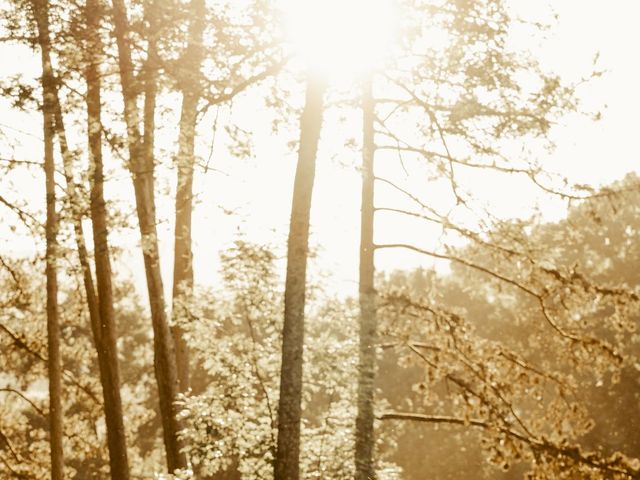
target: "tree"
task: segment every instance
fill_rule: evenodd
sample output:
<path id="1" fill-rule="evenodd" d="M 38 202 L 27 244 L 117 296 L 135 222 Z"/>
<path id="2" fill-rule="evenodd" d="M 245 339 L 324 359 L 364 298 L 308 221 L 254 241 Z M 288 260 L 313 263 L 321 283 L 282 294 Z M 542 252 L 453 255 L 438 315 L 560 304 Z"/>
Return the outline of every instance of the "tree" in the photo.
<path id="1" fill-rule="evenodd" d="M 412 185 L 415 178 L 427 176 L 436 185 L 450 184 L 448 200 L 435 199 L 423 190 L 409 190 L 390 178 L 374 177 L 378 183 L 406 197 L 420 209 L 418 213 L 399 205 L 376 208 L 378 212 L 425 219 L 442 225 L 445 230 L 449 227 L 447 216 L 438 213 L 440 209 L 472 209 L 472 194 L 460 182 L 455 170 L 475 162 L 467 157 L 488 158 L 501 155 L 499 146 L 526 136 L 544 137 L 549 127 L 551 117 L 572 107 L 570 89 L 565 89 L 556 77 L 543 74 L 527 59 L 522 59 L 508 49 L 506 39 L 513 24 L 507 7 L 503 2 L 487 1 L 444 4 L 410 2 L 407 7 L 413 12 L 401 42 L 402 51 L 394 63 L 380 75 L 381 89 L 394 93 L 387 98 L 374 100 L 379 107 L 375 121 L 381 144 L 363 148 L 376 148 L 390 162 L 389 151 L 399 156 L 406 183 Z M 374 476 L 372 453 L 374 442 L 372 431 L 373 415 L 364 413 L 367 402 L 363 402 L 360 418 L 368 418 L 367 428 L 360 431 L 356 438 L 356 447 L 363 455 L 356 457 L 356 462 L 361 462 L 363 479 Z M 524 94 L 513 79 L 516 74 L 537 75 L 541 89 L 531 95 Z M 372 346 L 375 335 L 375 322 L 371 320 L 362 340 L 364 351 Z M 371 232 L 371 249 L 413 248 L 404 243 L 374 245 Z M 447 36 L 447 41 L 438 46 L 433 41 L 435 31 Z M 374 358 L 369 353 L 368 376 L 373 378 Z M 426 251 L 438 258 L 448 258 L 446 254 Z M 372 404 L 373 390 L 371 386 L 367 401 Z M 410 122 L 415 128 L 406 128 Z M 413 249 L 425 253 L 424 249 Z"/>
<path id="2" fill-rule="evenodd" d="M 214 291 L 203 291 L 196 294 L 191 325 L 195 332 L 206 332 L 210 335 L 199 334 L 191 345 L 195 370 L 206 377 L 193 385 L 204 384 L 203 390 L 184 399 L 186 445 L 198 477 L 229 479 L 247 478 L 268 480 L 273 478 L 273 461 L 276 450 L 278 377 L 280 367 L 283 294 L 283 285 L 278 281 L 277 262 L 278 254 L 265 247 L 238 240 L 233 247 L 221 255 L 221 269 L 223 280 Z M 305 334 L 305 363 L 302 398 L 305 406 L 301 430 L 300 476 L 306 478 L 346 480 L 354 477 L 353 454 L 353 439 L 356 392 L 355 384 L 357 345 L 354 339 L 357 332 L 355 302 L 346 302 L 318 293 L 307 297 L 307 328 Z M 309 289 L 316 292 L 319 285 L 309 284 Z M 384 439 L 393 440 L 393 435 L 385 435 Z"/>
<path id="3" fill-rule="evenodd" d="M 376 102 L 379 106 L 376 128 L 382 143 L 376 147 L 382 152 L 392 152 L 400 158 L 399 178 L 376 178 L 380 185 L 406 198 L 375 210 L 430 222 L 444 232 L 442 248 L 426 248 L 403 242 L 374 245 L 376 249 L 403 248 L 434 258 L 444 260 L 484 272 L 531 295 L 547 321 L 562 338 L 599 351 L 605 358 L 615 356 L 603 338 L 577 335 L 558 325 L 549 312 L 549 293 L 520 280 L 522 276 L 504 274 L 505 264 L 494 270 L 468 252 L 487 250 L 486 257 L 507 256 L 518 250 L 511 242 L 526 243 L 520 237 L 521 233 L 499 227 L 500 223 L 491 211 L 483 211 L 476 201 L 473 184 L 466 185 L 459 178 L 469 178 L 471 169 L 526 176 L 540 189 L 565 197 L 581 198 L 576 189 L 553 188 L 554 178 L 527 158 L 516 158 L 513 147 L 524 140 L 537 145 L 549 145 L 548 134 L 554 119 L 576 108 L 572 87 L 564 85 L 557 76 L 542 71 L 533 60 L 512 50 L 507 40 L 515 24 L 506 2 L 482 2 L 454 2 L 449 4 L 411 3 L 408 7 L 416 14 L 406 21 L 410 23 L 397 64 L 385 70 L 381 76 L 385 91 L 394 93 Z M 454 361 L 436 354 L 436 361 L 420 349 L 447 351 L 436 343 L 420 341 L 409 345 L 413 353 L 430 366 Z M 410 301 L 417 319 L 429 313 L 438 317 L 436 298 L 420 302 Z M 471 242 L 478 248 L 455 255 L 449 243 L 456 235 Z M 356 448 L 364 452 L 363 444 L 373 451 L 373 436 L 362 430 L 356 436 Z M 448 184 L 446 200 L 432 195 L 417 178 L 425 179 L 441 193 Z M 445 378 L 464 389 L 471 384 L 449 374 Z M 454 310 L 441 315 L 455 318 L 442 321 L 454 325 L 459 314 Z M 363 467 L 363 478 L 373 477 L 372 459 L 367 468 Z M 447 37 L 441 45 L 434 41 L 438 31 Z M 572 283 L 566 275 L 561 274 L 555 280 Z M 576 430 L 581 431 L 581 420 L 575 415 Z M 456 219 L 458 214 L 472 219 L 464 222 Z M 392 295 L 386 299 L 393 304 L 399 300 Z M 528 76 L 527 82 L 518 82 L 520 76 Z M 365 463 L 362 457 L 356 456 L 356 462 Z M 430 382 L 426 388 L 440 388 Z M 398 339 L 407 335 L 398 332 Z M 416 128 L 406 128 L 411 122 Z M 395 305 L 399 313 L 403 307 Z"/>
<path id="4" fill-rule="evenodd" d="M 56 266 L 58 253 L 57 240 L 58 224 L 56 210 L 54 149 L 55 115 L 55 81 L 49 53 L 50 46 L 48 2 L 44 1 L 34 1 L 33 8 L 38 30 L 38 43 L 40 48 L 42 61 L 43 118 L 44 130 L 44 161 L 47 217 L 46 222 L 46 252 L 47 310 L 48 368 L 49 390 L 49 409 L 51 476 L 52 480 L 62 480 L 64 476 L 62 390 L 62 382 L 60 348 L 60 328 L 58 316 L 58 291 Z"/>
<path id="5" fill-rule="evenodd" d="M 358 391 L 358 415 L 356 420 L 355 449 L 356 479 L 363 480 L 375 478 L 375 471 L 373 462 L 374 434 L 374 386 L 376 362 L 376 297 L 374 281 L 375 274 L 374 259 L 374 185 L 375 181 L 374 166 L 374 154 L 375 150 L 374 131 L 375 108 L 372 89 L 372 82 L 369 78 L 365 83 L 362 96 L 363 124 L 362 173 L 361 229 L 360 250 L 359 293 L 360 313 Z"/>
<path id="6" fill-rule="evenodd" d="M 69 148 L 57 84 L 53 86 L 55 130 L 59 143 L 70 206 L 71 216 L 82 274 L 94 342 L 98 355 L 98 362 L 103 393 L 112 478 L 128 479 L 129 473 L 120 388 L 115 326 L 111 285 L 111 275 L 107 241 L 106 215 L 101 183 L 102 171 L 100 104 L 100 86 L 98 74 L 98 67 L 101 48 L 101 40 L 95 41 L 96 34 L 100 36 L 97 4 L 86 5 L 87 19 L 87 31 L 93 31 L 91 43 L 80 47 L 86 52 L 90 52 L 87 61 L 87 110 L 89 118 L 88 125 L 90 153 L 95 167 L 91 204 L 92 208 L 92 222 L 94 230 L 94 243 L 96 247 L 96 269 L 98 285 L 99 303 L 96 293 L 82 226 L 83 214 L 80 209 L 84 202 L 79 196 L 73 173 L 73 155 Z"/>
<path id="7" fill-rule="evenodd" d="M 221 2 L 213 8 L 207 8 L 203 1 L 197 0 L 189 4 L 186 14 L 189 22 L 188 32 L 182 42 L 184 46 L 179 61 L 163 60 L 164 64 L 173 67 L 166 72 L 182 96 L 176 165 L 177 173 L 175 207 L 172 329 L 175 342 L 180 390 L 185 393 L 189 386 L 189 348 L 186 338 L 188 330 L 189 305 L 193 295 L 193 282 L 192 221 L 194 206 L 193 186 L 197 171 L 196 150 L 197 127 L 203 113 L 212 108 L 232 107 L 232 103 L 240 94 L 263 81 L 278 74 L 288 59 L 282 59 L 281 49 L 275 41 L 277 27 L 272 6 L 259 0 L 253 1 L 238 7 L 231 2 Z M 234 126 L 229 126 L 228 132 L 233 138 Z M 253 25 L 253 31 L 247 31 L 246 25 Z M 204 40 L 212 37 L 213 41 L 208 43 Z"/>
<path id="8" fill-rule="evenodd" d="M 33 386 L 42 383 L 47 368 L 44 279 L 36 273 L 43 263 L 40 259 L 12 261 L 4 257 L 15 278 L 3 265 L 0 280 L 3 290 L 0 320 L 0 362 L 7 367 L 0 386 L 0 406 L 1 432 L 6 435 L 11 449 L 1 448 L 0 455 L 7 463 L 0 463 L 0 476 L 11 478 L 22 475 L 41 480 L 49 476 L 47 401 Z M 61 270 L 60 306 L 62 373 L 65 389 L 63 408 L 65 415 L 63 426 L 65 450 L 65 474 L 72 478 L 110 478 L 110 455 L 105 427 L 100 378 L 82 283 L 82 271 L 75 266 L 77 253 L 73 247 L 64 249 L 59 263 Z M 126 434 L 129 440 L 128 451 L 132 466 L 132 475 L 138 476 L 163 471 L 161 428 L 157 416 L 157 398 L 152 372 L 152 339 L 141 302 L 136 298 L 131 280 L 120 277 L 114 288 L 115 315 L 119 320 L 119 342 L 121 346 L 123 407 L 127 415 Z M 115 255 L 116 266 L 121 264 Z"/>
<path id="9" fill-rule="evenodd" d="M 637 287 L 603 279 L 597 266 L 592 274 L 572 257 L 585 255 L 585 266 L 594 265 L 590 247 L 584 248 L 586 239 L 592 239 L 602 227 L 597 211 L 611 211 L 607 205 L 629 200 L 624 188 L 605 188 L 592 199 L 586 200 L 559 225 L 541 225 L 524 234 L 524 224 L 513 220 L 497 226 L 491 237 L 451 251 L 449 257 L 454 262 L 452 278 L 432 280 L 418 289 L 393 289 L 384 294 L 385 334 L 397 341 L 398 352 L 405 350 L 407 366 L 412 359 L 427 368 L 414 387 L 413 405 L 422 405 L 423 412 L 388 412 L 382 418 L 474 427 L 480 430 L 483 448 L 489 461 L 507 470 L 520 463 L 519 472 L 529 467 L 532 478 L 635 478 L 638 473 L 638 460 L 601 449 L 606 441 L 600 436 L 598 450 L 587 452 L 592 445 L 585 437 L 604 417 L 589 399 L 598 396 L 596 385 L 609 376 L 613 384 L 628 361 L 635 361 L 637 350 L 636 340 L 623 338 L 618 332 L 634 330 L 638 309 Z M 503 249 L 501 254 L 487 250 L 490 245 Z M 513 243 L 506 258 L 507 238 Z M 499 430 L 504 437 L 499 441 L 493 435 Z M 398 316 L 407 315 L 404 327 Z M 563 238 L 563 245 L 558 247 L 557 238 Z M 548 291 L 538 293 L 541 284 Z M 601 205 L 594 209 L 591 202 Z"/>
<path id="10" fill-rule="evenodd" d="M 182 95 L 182 104 L 178 144 L 177 169 L 177 181 L 175 205 L 175 232 L 173 282 L 173 312 L 174 320 L 180 318 L 181 305 L 189 300 L 193 292 L 193 272 L 192 237 L 191 230 L 193 203 L 193 183 L 195 158 L 194 145 L 196 133 L 198 103 L 201 98 L 201 82 L 200 69 L 204 58 L 203 37 L 206 8 L 203 0 L 193 0 L 190 5 L 189 39 L 183 58 L 182 67 L 187 75 L 183 75 L 180 87 Z M 189 353 L 183 330 L 178 324 L 172 327 L 176 353 L 177 368 L 180 391 L 185 392 L 189 387 Z"/>
<path id="11" fill-rule="evenodd" d="M 145 92 L 143 132 L 139 131 L 141 117 L 137 102 L 136 80 L 132 59 L 129 24 L 126 7 L 123 0 L 112 0 L 114 28 L 118 50 L 118 62 L 120 71 L 131 175 L 134 186 L 137 210 L 154 336 L 154 366 L 158 387 L 158 395 L 163 426 L 167 465 L 170 472 L 186 467 L 186 458 L 182 453 L 178 435 L 179 427 L 175 402 L 178 389 L 175 350 L 168 322 L 160 267 L 155 212 L 153 141 L 154 132 L 155 98 L 157 90 L 156 72 L 158 59 L 156 49 L 159 23 L 157 18 L 159 5 L 155 2 L 148 6 L 151 36 L 149 40 L 148 62 L 145 68 L 143 81 Z"/>
<path id="12" fill-rule="evenodd" d="M 100 65 L 102 61 L 103 51 L 100 28 L 100 3 L 96 0 L 88 0 L 85 6 L 86 36 L 85 52 L 87 56 L 85 72 L 86 85 L 87 127 L 91 174 L 90 210 L 92 223 L 99 312 L 99 324 L 95 325 L 92 314 L 92 324 L 94 339 L 98 352 L 101 382 L 102 383 L 110 458 L 111 477 L 126 480 L 129 476 L 129 471 L 120 387 L 120 375 L 118 361 L 116 323 L 113 301 L 112 277 L 108 238 L 109 231 L 103 187 L 104 181 L 102 146 L 101 98 Z"/>
<path id="13" fill-rule="evenodd" d="M 127 479 L 129 474 L 120 387 L 112 293 L 110 263 L 108 251 L 106 216 L 102 191 L 102 169 L 100 105 L 100 85 L 98 73 L 101 48 L 98 5 L 90 2 L 86 7 L 86 31 L 91 32 L 86 44 L 79 40 L 80 50 L 87 53 L 86 64 L 88 125 L 90 154 L 96 169 L 92 197 L 92 220 L 96 250 L 96 266 L 99 300 L 96 293 L 82 225 L 84 201 L 80 197 L 74 177 L 73 154 L 69 147 L 57 82 L 51 67 L 53 81 L 50 92 L 54 117 L 54 130 L 59 143 L 70 206 L 70 215 L 73 226 L 82 275 L 94 343 L 98 356 L 98 362 L 103 393 L 112 478 Z M 43 49 L 47 65 L 52 66 L 50 49 Z"/>
<path id="14" fill-rule="evenodd" d="M 315 169 L 316 154 L 321 130 L 325 84 L 316 78 L 310 77 L 307 81 L 305 106 L 300 119 L 300 140 L 292 203 L 288 241 L 287 266 L 285 289 L 282 358 L 280 378 L 280 393 L 278 409 L 278 431 L 276 456 L 274 466 L 274 479 L 279 480 L 297 480 L 299 476 L 300 431 L 302 388 L 305 303 L 310 211 Z"/>

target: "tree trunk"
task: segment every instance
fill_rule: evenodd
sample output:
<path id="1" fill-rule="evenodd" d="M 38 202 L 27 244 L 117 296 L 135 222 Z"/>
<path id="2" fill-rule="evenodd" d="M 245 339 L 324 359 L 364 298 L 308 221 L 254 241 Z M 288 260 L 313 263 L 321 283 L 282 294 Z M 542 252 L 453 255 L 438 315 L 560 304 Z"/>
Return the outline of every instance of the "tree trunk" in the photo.
<path id="1" fill-rule="evenodd" d="M 322 121 L 323 109 L 324 83 L 310 77 L 307 82 L 306 100 L 300 123 L 300 141 L 291 212 L 286 276 L 280 393 L 278 413 L 278 427 L 277 448 L 274 467 L 274 480 L 299 480 L 299 462 L 304 330 L 304 318 L 310 211 L 315 170 L 316 157 Z"/>
<path id="2" fill-rule="evenodd" d="M 87 0 L 85 9 L 87 34 L 87 63 L 85 73 L 87 88 L 86 100 L 88 119 L 87 127 L 91 174 L 92 180 L 90 202 L 98 295 L 99 323 L 93 332 L 98 354 L 105 409 L 105 415 L 110 461 L 111 478 L 127 480 L 129 476 L 129 469 L 120 388 L 120 380 L 117 350 L 116 322 L 113 303 L 112 276 L 108 240 L 108 224 L 103 189 L 104 180 L 102 154 L 101 89 L 99 65 L 102 59 L 103 48 L 99 30 L 99 4 L 97 0 Z"/>
<path id="3" fill-rule="evenodd" d="M 82 270 L 87 303 L 92 329 L 100 326 L 100 320 L 97 300 L 89 258 L 87 251 L 82 225 L 81 200 L 77 193 L 75 182 L 73 176 L 73 160 L 71 151 L 69 150 L 60 101 L 58 93 L 58 86 L 56 82 L 54 89 L 53 97 L 54 105 L 55 133 L 58 140 L 60 152 L 63 162 L 63 169 L 71 211 L 71 220 L 73 224 L 74 232 L 80 265 Z"/>
<path id="4" fill-rule="evenodd" d="M 111 276 L 110 265 L 107 265 L 109 292 L 102 291 L 101 287 L 104 282 L 104 267 L 100 253 L 96 252 L 96 268 L 98 276 L 98 289 L 101 298 L 112 306 L 103 312 L 105 305 L 99 303 L 95 290 L 91 268 L 82 226 L 81 200 L 78 196 L 73 175 L 73 160 L 68 145 L 62 112 L 56 84 L 54 79 L 52 99 L 53 103 L 55 132 L 58 138 L 69 199 L 72 210 L 72 218 L 79 259 L 83 274 L 83 278 L 92 332 L 97 353 L 101 384 L 103 391 L 105 418 L 110 456 L 111 478 L 129 479 L 129 472 L 121 401 L 114 314 L 111 290 Z M 88 49 L 90 57 L 87 71 L 88 85 L 87 101 L 89 120 L 89 138 L 90 156 L 95 162 L 97 148 L 101 170 L 101 140 L 99 80 L 97 66 L 99 59 L 94 49 L 101 47 L 93 42 Z M 99 20 L 88 15 L 88 31 L 97 32 Z M 106 220 L 101 221 L 98 217 L 98 226 L 92 217 L 95 232 L 96 227 L 104 232 L 104 242 L 106 247 Z M 91 0 L 87 4 L 87 11 L 96 13 L 97 5 Z M 96 245 L 101 243 L 99 238 Z M 102 217 L 106 219 L 106 212 Z"/>
<path id="5" fill-rule="evenodd" d="M 72 210 L 72 219 L 79 260 L 83 274 L 83 280 L 94 342 L 97 353 L 100 378 L 103 394 L 111 473 L 112 478 L 129 479 L 127 455 L 120 393 L 119 370 L 117 358 L 117 348 L 113 307 L 110 312 L 105 312 L 107 319 L 103 315 L 101 302 L 104 292 L 100 292 L 102 269 L 96 254 L 96 270 L 98 277 L 98 290 L 101 300 L 97 298 L 82 225 L 82 214 L 79 209 L 81 202 L 76 190 L 73 175 L 72 154 L 68 147 L 60 103 L 56 87 L 55 100 L 55 130 L 59 141 L 68 195 Z M 90 137 L 89 141 L 91 159 L 94 160 L 94 145 Z M 112 302 L 112 296 L 105 294 L 106 300 Z M 91 132 L 89 137 L 95 136 L 95 132 Z M 93 223 L 94 231 L 97 226 Z M 108 276 L 111 275 L 109 266 Z"/>
<path id="6" fill-rule="evenodd" d="M 363 116 L 363 148 L 361 218 L 360 264 L 359 273 L 359 293 L 360 317 L 357 410 L 355 437 L 355 480 L 370 480 L 376 478 L 373 456 L 374 452 L 374 389 L 376 358 L 376 294 L 374 286 L 374 180 L 374 105 L 371 80 L 369 78 L 364 85 L 362 100 Z"/>
<path id="7" fill-rule="evenodd" d="M 60 329 L 58 311 L 57 260 L 58 248 L 57 241 L 58 221 L 56 211 L 54 151 L 54 105 L 55 85 L 49 51 L 50 47 L 48 5 L 47 0 L 35 0 L 33 4 L 38 33 L 38 40 L 41 52 L 42 69 L 44 157 L 46 204 L 46 223 L 45 227 L 46 243 L 46 283 L 47 299 L 46 304 L 48 351 L 49 403 L 51 480 L 63 480 L 64 472 L 63 441 L 62 378 L 60 347 Z"/>
<path id="8" fill-rule="evenodd" d="M 197 108 L 201 90 L 200 69 L 203 58 L 202 38 L 204 30 L 205 12 L 205 0 L 192 0 L 190 8 L 191 16 L 189 31 L 189 42 L 182 63 L 185 72 L 181 74 L 182 83 L 181 88 L 183 97 L 180 122 L 179 147 L 177 162 L 177 180 L 175 210 L 175 234 L 173 284 L 173 304 L 172 313 L 174 320 L 172 331 L 176 352 L 177 373 L 180 391 L 185 393 L 190 387 L 189 371 L 189 351 L 183 336 L 183 330 L 179 324 L 180 318 L 184 316 L 184 305 L 188 304 L 193 292 L 193 272 L 192 235 L 191 231 L 193 203 L 194 149 L 197 117 Z"/>
<path id="9" fill-rule="evenodd" d="M 132 175 L 140 231 L 154 337 L 154 367 L 157 384 L 167 463 L 170 472 L 186 467 L 186 458 L 180 451 L 181 446 L 178 436 L 179 426 L 175 401 L 177 393 L 177 375 L 175 354 L 173 340 L 167 319 L 163 287 L 159 261 L 159 251 L 156 226 L 154 188 L 152 131 L 153 127 L 154 86 L 150 82 L 155 76 L 153 63 L 146 69 L 145 96 L 145 135 L 149 140 L 146 145 L 140 132 L 140 113 L 136 103 L 137 95 L 134 86 L 133 66 L 128 38 L 129 28 L 126 9 L 123 0 L 112 0 L 114 24 L 123 97 L 130 161 L 129 167 Z M 149 9 L 149 14 L 157 10 L 157 5 L 153 4 Z M 151 59 L 156 54 L 151 50 Z"/>

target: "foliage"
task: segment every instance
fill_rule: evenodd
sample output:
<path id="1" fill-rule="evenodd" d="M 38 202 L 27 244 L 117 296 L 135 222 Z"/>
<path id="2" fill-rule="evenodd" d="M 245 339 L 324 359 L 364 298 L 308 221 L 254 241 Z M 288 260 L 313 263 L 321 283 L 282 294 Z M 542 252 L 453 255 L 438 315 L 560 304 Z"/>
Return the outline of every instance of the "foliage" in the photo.
<path id="1" fill-rule="evenodd" d="M 274 256 L 267 248 L 238 241 L 230 251 L 223 254 L 222 269 L 225 283 L 217 294 L 205 294 L 191 309 L 190 336 L 198 364 L 206 373 L 202 391 L 183 400 L 186 427 L 183 433 L 188 442 L 190 457 L 198 474 L 211 475 L 221 470 L 236 469 L 243 478 L 272 478 L 272 462 L 275 445 L 275 408 L 278 398 L 278 380 L 281 333 L 282 292 L 274 268 Z M 353 435 L 355 386 L 352 381 L 356 371 L 355 359 L 356 345 L 354 338 L 356 319 L 353 305 L 335 300 L 317 299 L 311 306 L 305 348 L 305 388 L 303 395 L 302 471 L 304 478 L 352 478 Z"/>
<path id="2" fill-rule="evenodd" d="M 626 383 L 637 377 L 638 337 L 634 334 L 638 316 L 638 284 L 612 273 L 600 251 L 617 232 L 618 245 L 624 245 L 624 234 L 635 230 L 635 218 L 630 214 L 638 205 L 637 190 L 620 197 L 596 199 L 574 207 L 565 222 L 540 226 L 525 235 L 516 222 L 510 222 L 492 236 L 503 240 L 501 254 L 490 255 L 473 245 L 451 252 L 452 258 L 464 258 L 466 263 L 455 265 L 449 278 L 432 275 L 410 277 L 397 275 L 383 297 L 384 332 L 396 350 L 398 362 L 421 372 L 413 387 L 411 410 L 426 413 L 412 417 L 415 421 L 471 426 L 481 430 L 482 445 L 490 462 L 507 469 L 516 464 L 528 464 L 531 478 L 629 478 L 638 475 L 639 462 L 615 450 L 623 445 L 616 441 L 614 448 L 606 447 L 606 431 L 615 429 L 610 438 L 633 435 L 605 405 L 602 388 L 614 389 L 624 375 Z M 637 179 L 630 176 L 619 189 L 633 188 Z M 635 397 L 632 389 L 619 388 L 617 395 Z M 635 442 L 622 450 L 633 456 Z M 510 233 L 511 244 L 504 241 L 504 232 Z M 594 443 L 596 424 L 599 440 Z M 599 449 L 588 453 L 585 447 Z M 557 248 L 560 237 L 563 247 Z"/>
<path id="3" fill-rule="evenodd" d="M 448 264 L 449 274 L 423 270 L 379 275 L 380 352 L 376 402 L 378 479 L 478 476 L 512 478 L 640 478 L 637 408 L 639 373 L 640 259 L 638 178 L 632 176 L 603 189 L 574 184 L 544 170 L 532 152 L 553 147 L 550 134 L 556 121 L 581 108 L 574 89 L 516 45 L 515 34 L 540 35 L 540 24 L 520 22 L 507 0 L 400 0 L 402 30 L 396 55 L 372 75 L 376 98 L 377 185 L 397 195 L 395 204 L 375 206 L 378 213 L 427 222 L 440 237 L 435 246 L 382 242 L 377 249 L 404 248 Z M 126 433 L 133 476 L 149 479 L 165 470 L 152 355 L 153 342 L 148 313 L 135 294 L 140 278 L 123 274 L 130 262 L 131 195 L 120 183 L 128 166 L 114 33 L 109 2 L 100 2 L 101 23 L 97 33 L 87 30 L 82 3 L 57 0 L 50 3 L 54 69 L 67 128 L 78 197 L 74 203 L 59 181 L 61 230 L 61 311 L 66 465 L 68 478 L 107 478 L 109 467 L 99 374 L 71 225 L 76 216 L 88 217 L 89 187 L 84 76 L 89 35 L 99 35 L 106 47 L 100 66 L 104 102 L 101 128 L 104 135 L 111 250 L 114 254 L 114 284 Z M 175 305 L 173 322 L 183 328 L 193 356 L 193 389 L 180 397 L 182 433 L 191 468 L 182 477 L 271 479 L 275 447 L 283 302 L 282 263 L 270 247 L 241 240 L 222 253 L 216 288 L 196 284 L 196 294 Z M 177 96 L 197 89 L 197 121 L 215 116 L 211 133 L 201 126 L 196 158 L 196 191 L 210 166 L 200 160 L 214 149 L 219 112 L 240 103 L 239 116 L 247 118 L 264 105 L 264 132 L 251 131 L 235 116 L 220 120 L 223 155 L 243 159 L 255 155 L 252 143 L 269 134 L 269 124 L 281 127 L 276 133 L 292 138 L 298 119 L 300 64 L 290 61 L 280 13 L 271 1 L 206 1 L 202 65 L 193 65 L 189 34 L 194 12 L 186 2 L 128 0 L 134 94 L 142 97 L 145 73 L 157 73 L 159 90 L 156 123 L 155 176 L 161 227 L 176 170 Z M 0 158 L 2 227 L 20 248 L 27 238 L 36 247 L 26 255 L 18 248 L 0 257 L 0 477 L 42 479 L 48 475 L 45 303 L 42 206 L 20 182 L 40 181 L 40 161 L 12 154 L 24 150 L 3 125 L 0 140 L 11 158 Z M 319 279 L 312 278 L 306 323 L 301 470 L 303 478 L 352 479 L 357 362 L 357 305 L 352 299 L 324 294 Z M 569 204 L 567 218 L 541 225 L 537 216 L 503 220 L 476 190 L 481 171 L 509 185 L 517 177 Z M 31 0 L 10 0 L 0 15 L 2 39 L 16 48 L 37 48 Z M 343 117 L 322 140 L 322 151 L 350 152 L 338 140 L 355 123 L 353 84 L 330 85 L 328 114 Z M 35 72 L 2 79 L 0 90 L 13 111 L 35 116 L 43 103 Z M 149 58 L 155 41 L 159 58 Z M 268 194 L 280 186 L 264 185 Z"/>
<path id="4" fill-rule="evenodd" d="M 7 443 L 2 447 L 3 462 L 0 467 L 3 476 L 39 479 L 48 476 L 48 435 L 46 387 L 46 339 L 42 277 L 34 274 L 34 269 L 42 270 L 42 262 L 17 261 L 5 264 L 2 270 L 2 290 L 7 296 L 0 314 L 0 359 L 4 366 L 0 390 L 3 399 L 0 426 Z M 96 355 L 92 344 L 88 316 L 81 290 L 72 284 L 66 284 L 62 293 L 61 318 L 63 368 L 65 425 L 65 450 L 74 453 L 66 458 L 69 478 L 104 478 L 108 473 L 108 459 Z M 122 347 L 122 387 L 124 403 L 127 413 L 127 436 L 136 440 L 129 451 L 140 474 L 151 472 L 159 468 L 157 432 L 159 425 L 155 409 L 155 393 L 149 368 L 151 363 L 150 335 L 139 302 L 126 282 L 121 282 L 121 288 L 116 292 L 119 334 Z"/>

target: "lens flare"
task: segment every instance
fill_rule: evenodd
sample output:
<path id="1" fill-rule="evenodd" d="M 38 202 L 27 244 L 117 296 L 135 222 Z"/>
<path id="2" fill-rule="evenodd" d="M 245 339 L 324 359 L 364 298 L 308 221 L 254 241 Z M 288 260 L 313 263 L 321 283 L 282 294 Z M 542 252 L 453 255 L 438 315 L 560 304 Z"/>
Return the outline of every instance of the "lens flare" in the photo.
<path id="1" fill-rule="evenodd" d="M 329 76 L 354 76 L 371 71 L 382 65 L 384 61 L 392 53 L 397 31 L 397 8 L 392 0 L 288 0 L 284 3 L 287 32 L 292 48 L 310 70 Z"/>

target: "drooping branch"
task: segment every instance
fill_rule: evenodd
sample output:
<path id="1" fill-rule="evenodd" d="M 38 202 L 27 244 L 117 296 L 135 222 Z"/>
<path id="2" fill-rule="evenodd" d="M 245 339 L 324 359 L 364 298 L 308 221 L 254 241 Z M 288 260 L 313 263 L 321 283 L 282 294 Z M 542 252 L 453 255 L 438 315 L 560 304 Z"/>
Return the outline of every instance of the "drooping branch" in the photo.
<path id="1" fill-rule="evenodd" d="M 34 225 L 40 225 L 40 222 L 31 214 L 15 204 L 7 200 L 4 196 L 0 195 L 0 203 L 4 205 L 17 215 L 22 222 L 28 227 L 31 227 L 29 221 Z"/>
<path id="2" fill-rule="evenodd" d="M 415 245 L 400 243 L 396 243 L 392 244 L 376 244 L 375 249 L 388 249 L 401 248 L 406 249 L 435 258 L 454 262 L 465 266 L 489 275 L 490 276 L 512 285 L 532 297 L 539 298 L 540 295 L 528 287 L 517 281 L 492 270 L 488 268 L 454 255 L 432 251 L 414 246 Z"/>
<path id="3" fill-rule="evenodd" d="M 529 446 L 532 450 L 548 454 L 556 458 L 566 458 L 585 466 L 599 470 L 608 475 L 614 475 L 609 478 L 627 478 L 636 479 L 640 478 L 640 472 L 629 465 L 621 465 L 620 461 L 605 459 L 594 453 L 584 453 L 577 447 L 557 445 L 547 440 L 539 438 L 526 436 L 507 428 L 501 427 L 479 419 L 470 419 L 405 412 L 387 411 L 378 416 L 379 420 L 400 420 L 424 423 L 439 424 L 445 424 L 476 427 L 488 431 L 495 431 L 508 436 Z"/>
<path id="4" fill-rule="evenodd" d="M 285 58 L 275 62 L 260 72 L 249 77 L 231 88 L 227 91 L 217 94 L 207 94 L 203 92 L 203 96 L 206 101 L 205 105 L 199 110 L 201 114 L 205 113 L 209 108 L 227 103 L 252 86 L 259 83 L 264 80 L 275 75 L 283 69 L 290 60 L 291 57 L 285 57 Z"/>
<path id="5" fill-rule="evenodd" d="M 510 257 L 519 257 L 530 263 L 534 263 L 528 254 L 510 247 L 488 241 L 483 238 L 480 233 L 474 231 L 451 222 L 447 216 L 439 214 L 430 208 L 431 216 L 425 214 L 399 208 L 383 207 L 377 207 L 375 211 L 394 213 L 417 218 L 437 224 L 441 225 L 443 229 L 455 231 L 464 237 L 478 244 L 503 253 Z M 390 185 L 404 193 L 404 189 L 385 179 L 378 179 Z M 418 202 L 421 207 L 428 208 L 428 207 L 415 197 L 411 197 L 414 202 Z"/>
<path id="6" fill-rule="evenodd" d="M 43 417 L 45 417 L 45 412 L 39 407 L 35 403 L 19 390 L 9 387 L 0 387 L 0 392 L 3 392 L 15 394 L 31 406 L 37 413 Z"/>
<path id="7" fill-rule="evenodd" d="M 25 351 L 40 361 L 46 364 L 48 362 L 47 357 L 32 347 L 18 334 L 14 332 L 4 324 L 0 323 L 0 330 L 4 331 L 13 341 L 13 344 L 17 347 Z M 94 392 L 92 391 L 90 386 L 82 384 L 81 382 L 76 379 L 72 372 L 63 369 L 64 378 L 87 395 L 92 401 L 98 405 L 102 405 L 102 403 Z"/>
<path id="8" fill-rule="evenodd" d="M 417 247 L 411 244 L 397 243 L 395 244 L 383 244 L 375 245 L 375 249 L 383 249 L 402 248 L 435 258 L 453 262 L 486 274 L 496 279 L 511 285 L 535 299 L 540 306 L 540 310 L 546 322 L 562 337 L 571 341 L 588 345 L 594 345 L 604 350 L 613 357 L 620 358 L 620 355 L 611 347 L 604 342 L 594 337 L 581 337 L 565 330 L 559 326 L 551 316 L 545 302 L 547 292 L 539 293 L 520 282 L 488 268 L 458 256 L 445 253 L 441 253 Z"/>

